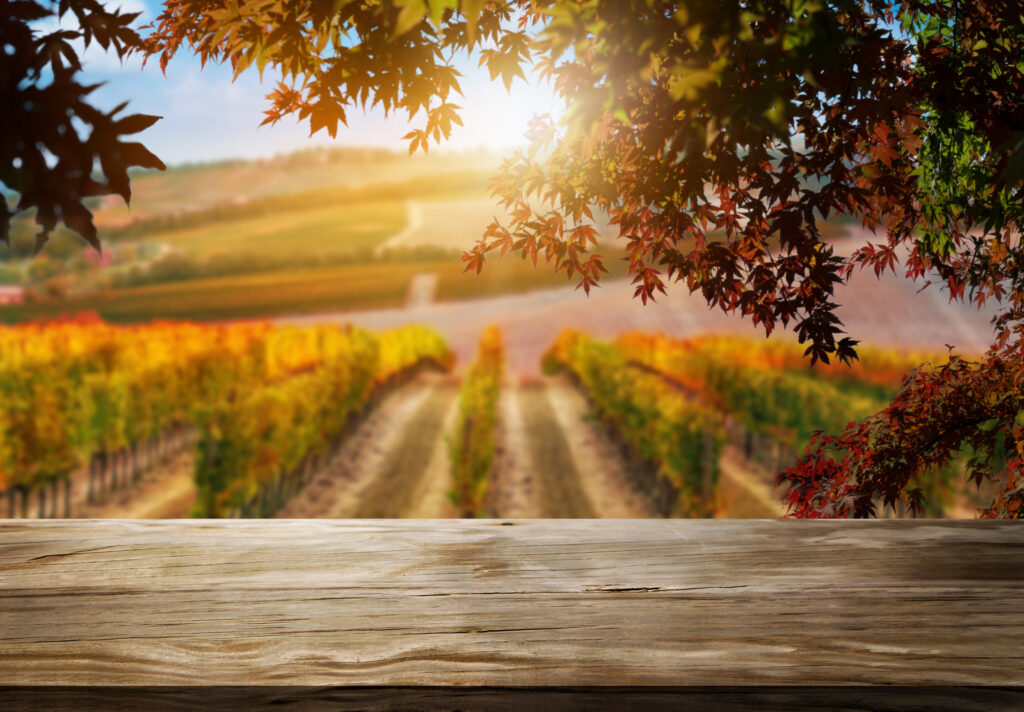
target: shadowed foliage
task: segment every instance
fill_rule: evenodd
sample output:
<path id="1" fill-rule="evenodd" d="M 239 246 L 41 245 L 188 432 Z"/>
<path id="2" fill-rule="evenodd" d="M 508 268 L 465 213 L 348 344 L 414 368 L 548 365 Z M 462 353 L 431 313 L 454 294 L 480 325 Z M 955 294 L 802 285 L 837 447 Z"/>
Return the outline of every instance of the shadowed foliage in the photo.
<path id="1" fill-rule="evenodd" d="M 139 35 L 129 26 L 138 15 L 109 10 L 97 0 L 62 0 L 58 3 L 29 0 L 2 0 L 0 6 L 0 104 L 4 107 L 0 120 L 0 186 L 19 195 L 15 211 L 34 209 L 40 231 L 36 237 L 36 250 L 40 250 L 60 221 L 99 250 L 100 246 L 90 210 L 84 205 L 87 198 L 115 193 L 128 202 L 131 196 L 128 169 L 133 166 L 164 169 L 163 163 L 140 143 L 121 140 L 125 136 L 144 131 L 161 117 L 137 114 L 120 117 L 126 103 L 106 113 L 89 104 L 89 96 L 99 85 L 83 85 L 76 79 L 81 67 L 77 47 L 95 44 L 122 57 L 139 43 Z M 0 201 L 0 239 L 9 244 L 11 209 L 6 198 Z M 78 29 L 60 28 L 48 33 L 38 30 L 39 24 L 71 16 Z"/>

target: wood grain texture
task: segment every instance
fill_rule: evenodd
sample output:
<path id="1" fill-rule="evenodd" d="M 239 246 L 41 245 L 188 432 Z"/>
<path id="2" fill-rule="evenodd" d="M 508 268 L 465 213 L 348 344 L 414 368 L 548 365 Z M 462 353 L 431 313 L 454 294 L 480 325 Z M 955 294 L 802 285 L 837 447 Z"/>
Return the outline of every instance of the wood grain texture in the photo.
<path id="1" fill-rule="evenodd" d="M 146 712 L 188 712 L 192 710 L 302 712 L 561 712 L 953 712 L 1004 712 L 1024 709 L 1024 687 L 880 687 L 876 686 L 736 687 L 587 687 L 528 688 L 430 687 L 274 687 L 266 685 L 242 687 L 153 686 L 149 687 L 0 687 L 0 709 L 63 712 L 140 710 Z"/>
<path id="2" fill-rule="evenodd" d="M 1013 522 L 911 521 L 440 520 L 0 521 L 0 685 L 185 686 L 665 686 L 800 685 L 1024 685 L 1024 526 Z"/>

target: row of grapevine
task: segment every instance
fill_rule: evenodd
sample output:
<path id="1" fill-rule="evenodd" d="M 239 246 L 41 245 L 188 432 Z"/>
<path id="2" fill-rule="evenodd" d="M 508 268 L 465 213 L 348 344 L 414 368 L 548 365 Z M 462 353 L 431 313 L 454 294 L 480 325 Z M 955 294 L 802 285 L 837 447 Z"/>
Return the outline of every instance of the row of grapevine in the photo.
<path id="1" fill-rule="evenodd" d="M 588 396 L 599 417 L 617 433 L 627 447 L 653 469 L 653 480 L 644 484 L 664 515 L 683 514 L 690 516 L 705 516 L 713 510 L 713 498 L 718 476 L 718 461 L 724 438 L 721 421 L 714 411 L 694 402 L 675 390 L 667 388 L 659 377 L 628 366 L 626 355 L 619 346 L 595 340 L 579 332 L 568 330 L 561 333 L 545 357 L 544 366 L 548 374 L 563 370 L 571 374 Z"/>
<path id="2" fill-rule="evenodd" d="M 342 348 L 342 330 L 332 324 L 306 328 L 276 326 L 262 322 L 220 325 L 162 322 L 133 326 L 113 326 L 90 316 L 71 320 L 0 328 L 0 492 L 7 490 L 12 513 L 19 495 L 24 517 L 30 492 L 39 492 L 40 516 L 44 516 L 44 504 L 50 504 L 50 516 L 56 516 L 57 485 L 64 485 L 66 514 L 69 508 L 69 475 L 86 467 L 89 491 L 122 484 L 194 442 L 194 423 L 219 404 L 233 402 L 266 386 L 317 371 Z M 401 368 L 418 341 L 439 353 L 446 349 L 436 335 L 419 334 L 416 329 L 390 337 L 372 374 L 374 384 L 385 381 Z"/>
<path id="3" fill-rule="evenodd" d="M 858 358 L 847 365 L 819 363 L 811 367 L 805 348 L 794 339 L 787 338 L 773 339 L 752 338 L 726 334 L 707 334 L 685 338 L 675 338 L 657 334 L 633 332 L 620 337 L 618 342 L 624 346 L 669 354 L 681 351 L 696 352 L 738 366 L 749 366 L 772 370 L 787 370 L 838 383 L 851 383 L 862 389 L 870 385 L 879 386 L 889 392 L 899 387 L 904 377 L 915 368 L 945 359 L 945 354 L 929 351 L 883 348 L 862 344 L 857 347 Z"/>
<path id="4" fill-rule="evenodd" d="M 836 364 L 810 367 L 801 347 L 795 342 L 745 338 L 734 336 L 705 336 L 681 340 L 651 334 L 627 334 L 615 342 L 626 359 L 693 393 L 699 400 L 726 413 L 730 421 L 738 424 L 748 458 L 760 459 L 773 470 L 791 466 L 816 430 L 838 434 L 851 421 L 861 420 L 881 410 L 895 394 L 905 376 L 916 368 L 926 368 L 943 358 L 938 353 L 906 352 L 859 346 L 859 359 L 851 366 Z M 924 490 L 930 514 L 941 514 L 951 495 L 958 468 L 954 465 L 929 474 L 927 480 L 918 483 Z M 763 448 L 750 446 L 758 437 L 784 444 L 784 450 L 770 449 L 777 457 L 765 456 Z"/>
<path id="5" fill-rule="evenodd" d="M 493 326 L 485 330 L 479 343 L 477 358 L 468 370 L 460 391 L 458 419 L 454 436 L 450 446 L 450 456 L 454 488 L 449 496 L 464 517 L 480 516 L 483 510 L 495 449 L 495 432 L 497 421 L 497 411 L 503 371 L 503 348 L 500 330 Z"/>
<path id="6" fill-rule="evenodd" d="M 355 414 L 363 410 L 379 388 L 395 382 L 424 364 L 450 369 L 452 356 L 443 340 L 433 331 L 415 325 L 376 335 L 358 328 L 336 329 L 321 343 L 320 360 L 312 369 L 234 395 L 204 408 L 197 418 L 198 444 L 195 475 L 199 495 L 195 513 L 202 516 L 271 516 L 338 447 Z"/>
<path id="7" fill-rule="evenodd" d="M 138 473 L 140 459 L 156 460 L 168 454 L 169 446 L 183 444 L 182 426 L 188 422 L 192 401 L 200 393 L 215 391 L 223 366 L 240 358 L 266 328 L 253 326 L 214 330 L 189 324 L 155 324 L 142 327 L 114 327 L 90 318 L 46 324 L 28 324 L 0 329 L 0 429 L 0 487 L 12 493 L 67 483 L 69 474 L 84 463 L 89 463 L 90 484 L 109 475 L 114 482 Z M 45 490 L 40 488 L 40 506 L 42 511 Z"/>
<path id="8" fill-rule="evenodd" d="M 799 361 L 802 352 L 797 344 L 749 339 L 731 336 L 705 337 L 683 340 L 648 334 L 627 334 L 616 341 L 626 358 L 668 377 L 692 392 L 704 402 L 738 419 L 748 431 L 769 433 L 793 449 L 806 442 L 815 430 L 840 430 L 851 420 L 866 417 L 883 407 L 891 391 L 878 392 L 880 387 L 895 389 L 901 376 L 892 374 L 897 359 L 890 357 L 880 374 L 888 373 L 884 382 L 879 374 L 862 381 L 860 376 L 872 373 L 866 366 L 858 366 L 856 371 L 843 366 L 810 369 Z"/>

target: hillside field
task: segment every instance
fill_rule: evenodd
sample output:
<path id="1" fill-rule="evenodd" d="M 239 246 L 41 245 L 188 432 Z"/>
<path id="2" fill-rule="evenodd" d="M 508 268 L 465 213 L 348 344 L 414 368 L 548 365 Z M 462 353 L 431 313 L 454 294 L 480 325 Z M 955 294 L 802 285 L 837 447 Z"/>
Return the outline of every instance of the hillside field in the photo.
<path id="1" fill-rule="evenodd" d="M 375 247 L 407 224 L 404 202 L 380 200 L 362 203 L 322 207 L 300 211 L 279 212 L 253 218 L 211 222 L 205 225 L 169 230 L 140 238 L 144 241 L 166 244 L 201 259 L 216 255 L 251 254 L 273 259 L 300 256 L 329 256 Z"/>
<path id="2" fill-rule="evenodd" d="M 4 281 L 25 284 L 25 304 L 0 306 L 0 322 L 10 323 L 90 312 L 114 322 L 142 322 L 154 319 L 221 320 L 398 307 L 407 301 L 414 278 L 424 274 L 436 284 L 433 300 L 462 300 L 566 285 L 567 278 L 516 260 L 492 263 L 483 275 L 464 274 L 458 254 L 478 240 L 490 220 L 505 214 L 484 189 L 493 159 L 485 155 L 410 159 L 385 152 L 339 152 L 321 156 L 301 154 L 268 161 L 189 166 L 138 175 L 131 212 L 103 202 L 96 213 L 106 253 L 102 260 L 67 231 L 58 231 L 41 255 L 30 260 L 32 228 L 24 218 L 15 222 L 12 249 L 0 271 Z M 623 274 L 622 262 L 610 259 L 611 270 Z"/>

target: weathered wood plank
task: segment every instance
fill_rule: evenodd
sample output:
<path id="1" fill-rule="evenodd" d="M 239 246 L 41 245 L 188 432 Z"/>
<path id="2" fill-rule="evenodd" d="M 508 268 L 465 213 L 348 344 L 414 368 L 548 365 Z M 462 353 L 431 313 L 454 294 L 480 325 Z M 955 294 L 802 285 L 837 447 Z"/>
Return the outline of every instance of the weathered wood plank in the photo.
<path id="1" fill-rule="evenodd" d="M 205 710 L 252 712 L 256 710 L 299 712 L 520 712 L 677 712 L 695 710 L 702 712 L 968 712 L 1001 712 L 1024 709 L 1024 687 L 921 687 L 835 686 L 793 687 L 598 687 L 544 688 L 522 687 L 279 687 L 262 685 L 243 687 L 199 687 L 177 686 L 125 687 L 0 687 L 0 708 L 7 710 L 85 711 L 140 710 L 147 712 L 181 712 Z"/>
<path id="2" fill-rule="evenodd" d="M 854 522 L 625 520 L 454 521 L 450 520 L 0 521 L 0 685 L 544 686 L 873 685 L 1024 685 L 1024 526 L 1012 522 L 892 521 Z"/>

